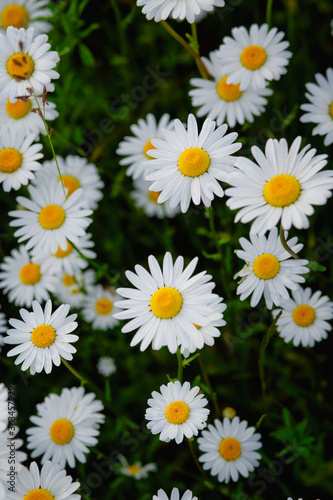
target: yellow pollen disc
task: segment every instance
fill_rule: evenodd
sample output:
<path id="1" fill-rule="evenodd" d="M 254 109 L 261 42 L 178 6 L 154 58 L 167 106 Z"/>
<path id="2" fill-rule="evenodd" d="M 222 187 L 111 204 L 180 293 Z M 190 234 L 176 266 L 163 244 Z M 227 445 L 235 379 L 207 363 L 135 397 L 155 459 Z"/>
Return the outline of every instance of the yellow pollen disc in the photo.
<path id="1" fill-rule="evenodd" d="M 68 192 L 67 197 L 71 195 L 73 192 L 79 188 L 80 188 L 80 183 L 76 177 L 69 175 L 63 175 L 62 178 L 64 186 L 68 189 Z M 58 179 L 58 182 L 60 182 L 60 176 Z"/>
<path id="2" fill-rule="evenodd" d="M 20 119 L 24 118 L 30 111 L 31 107 L 31 101 L 32 100 L 28 99 L 25 101 L 18 99 L 15 103 L 11 103 L 9 99 L 8 98 L 6 105 L 6 110 L 8 115 L 12 118 L 17 120 Z"/>
<path id="3" fill-rule="evenodd" d="M 172 424 L 178 425 L 182 424 L 189 418 L 190 412 L 189 406 L 184 402 L 182 401 L 177 401 L 170 403 L 167 407 L 165 413 L 166 419 Z"/>
<path id="4" fill-rule="evenodd" d="M 222 412 L 222 416 L 225 417 L 229 418 L 230 420 L 234 418 L 236 415 L 236 410 L 234 408 L 230 407 L 225 407 Z"/>
<path id="5" fill-rule="evenodd" d="M 54 496 L 48 491 L 40 488 L 41 489 L 36 489 L 32 490 L 24 496 L 23 500 L 54 500 Z"/>
<path id="6" fill-rule="evenodd" d="M 182 296 L 178 291 L 173 288 L 169 287 L 162 287 L 155 292 L 151 297 L 150 306 L 152 311 L 154 315 L 162 319 L 168 319 L 172 318 L 178 314 L 181 309 L 183 301 Z"/>
<path id="7" fill-rule="evenodd" d="M 69 420 L 65 419 L 60 419 L 55 421 L 52 425 L 50 429 L 50 437 L 56 444 L 60 445 L 64 445 L 70 442 L 74 436 L 74 428 L 72 424 Z"/>
<path id="8" fill-rule="evenodd" d="M 256 258 L 253 264 L 253 270 L 256 276 L 261 279 L 266 280 L 274 278 L 278 273 L 280 268 L 280 264 L 278 259 L 274 255 L 268 254 L 262 254 Z"/>
<path id="9" fill-rule="evenodd" d="M 314 323 L 316 316 L 315 310 L 310 306 L 308 305 L 302 304 L 295 308 L 293 312 L 293 319 L 294 321 L 298 326 L 305 327 L 309 326 Z"/>
<path id="10" fill-rule="evenodd" d="M 7 71 L 10 76 L 15 79 L 19 80 L 23 80 L 27 79 L 31 77 L 34 71 L 34 63 L 32 58 L 28 54 L 22 53 L 17 53 L 11 56 L 10 56 L 7 62 Z"/>
<path id="11" fill-rule="evenodd" d="M 329 114 L 332 119 L 333 119 L 333 102 L 332 102 L 329 107 Z"/>
<path id="12" fill-rule="evenodd" d="M 31 340 L 35 346 L 39 347 L 40 348 L 45 348 L 50 346 L 54 343 L 56 336 L 56 332 L 55 330 L 52 326 L 44 324 L 36 327 L 33 331 L 31 335 Z"/>
<path id="13" fill-rule="evenodd" d="M 62 207 L 55 205 L 51 204 L 46 206 L 40 211 L 38 219 L 40 224 L 44 229 L 51 230 L 61 227 L 65 220 L 66 214 Z"/>
<path id="14" fill-rule="evenodd" d="M 113 308 L 113 303 L 107 298 L 102 297 L 96 301 L 95 308 L 96 313 L 100 315 L 109 315 Z"/>
<path id="15" fill-rule="evenodd" d="M 20 271 L 20 279 L 23 284 L 28 285 L 34 285 L 40 281 L 41 277 L 40 266 L 34 263 L 28 263 L 23 266 L 22 267 Z"/>
<path id="16" fill-rule="evenodd" d="M 152 139 L 148 140 L 144 147 L 143 151 L 145 156 L 149 159 L 153 159 L 153 157 L 148 154 L 147 155 L 147 151 L 153 149 L 157 149 L 156 147 L 152 145 L 151 140 Z"/>
<path id="17" fill-rule="evenodd" d="M 22 163 L 22 157 L 21 153 L 16 150 L 12 148 L 5 148 L 0 151 L 0 172 L 6 173 L 10 174 L 16 171 L 21 167 Z"/>
<path id="18" fill-rule="evenodd" d="M 0 21 L 1 27 L 5 30 L 10 26 L 17 28 L 26 28 L 29 22 L 29 13 L 24 7 L 20 5 L 12 4 L 4 8 L 1 14 Z"/>
<path id="19" fill-rule="evenodd" d="M 128 472 L 129 472 L 133 475 L 137 474 L 140 470 L 140 467 L 137 465 L 129 465 L 127 468 Z"/>
<path id="20" fill-rule="evenodd" d="M 237 100 L 242 96 L 243 92 L 239 90 L 240 84 L 228 84 L 226 83 L 228 76 L 224 76 L 224 77 L 220 79 L 217 85 L 217 92 L 220 98 L 223 100 L 230 102 Z"/>
<path id="21" fill-rule="evenodd" d="M 69 255 L 73 250 L 73 246 L 67 240 L 67 248 L 66 250 L 62 250 L 58 245 L 58 249 L 57 252 L 53 255 L 58 258 L 63 258 Z"/>
<path id="22" fill-rule="evenodd" d="M 237 459 L 241 454 L 241 446 L 238 440 L 232 437 L 229 437 L 222 440 L 219 445 L 219 452 L 222 458 L 223 458 L 228 461 L 232 461 Z"/>
<path id="23" fill-rule="evenodd" d="M 264 187 L 263 195 L 268 204 L 272 206 L 279 207 L 283 207 L 288 206 L 294 203 L 299 197 L 301 193 L 301 186 L 298 180 L 294 177 L 290 175 L 286 174 L 281 174 L 273 177 L 268 181 Z"/>
<path id="24" fill-rule="evenodd" d="M 158 203 L 157 201 L 159 196 L 161 192 L 149 191 L 148 196 L 148 197 L 152 202 L 157 203 Z"/>
<path id="25" fill-rule="evenodd" d="M 242 52 L 240 58 L 242 64 L 245 68 L 253 71 L 258 69 L 264 65 L 266 61 L 267 57 L 266 51 L 260 46 L 253 45 L 245 48 Z"/>
<path id="26" fill-rule="evenodd" d="M 66 273 L 63 277 L 62 281 L 64 285 L 68 287 L 71 286 L 75 284 L 75 277 L 71 275 L 67 274 Z"/>
<path id="27" fill-rule="evenodd" d="M 205 173 L 208 169 L 210 165 L 210 158 L 206 151 L 200 148 L 193 147 L 187 149 L 183 152 L 181 154 L 178 161 L 178 165 L 179 169 L 183 174 L 185 176 L 192 177 L 196 177 L 201 175 Z"/>

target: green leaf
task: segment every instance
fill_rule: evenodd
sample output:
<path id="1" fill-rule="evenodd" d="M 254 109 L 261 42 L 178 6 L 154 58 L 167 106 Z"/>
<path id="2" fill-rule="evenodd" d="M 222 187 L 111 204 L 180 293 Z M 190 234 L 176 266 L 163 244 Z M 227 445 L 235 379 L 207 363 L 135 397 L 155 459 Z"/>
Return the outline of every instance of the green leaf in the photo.
<path id="1" fill-rule="evenodd" d="M 321 265 L 316 261 L 312 260 L 307 264 L 306 268 L 307 267 L 311 270 L 309 271 L 320 272 L 324 272 L 326 271 L 326 267 Z"/>
<path id="2" fill-rule="evenodd" d="M 87 66 L 91 67 L 95 65 L 95 60 L 93 55 L 89 48 L 85 45 L 86 44 L 81 43 L 79 45 L 79 51 L 82 62 Z"/>

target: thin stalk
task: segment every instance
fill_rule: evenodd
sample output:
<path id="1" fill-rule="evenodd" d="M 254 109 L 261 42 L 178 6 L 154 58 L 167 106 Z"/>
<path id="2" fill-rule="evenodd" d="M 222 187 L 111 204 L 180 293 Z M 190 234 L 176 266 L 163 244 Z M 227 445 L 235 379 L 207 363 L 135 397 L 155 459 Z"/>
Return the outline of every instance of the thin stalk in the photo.
<path id="1" fill-rule="evenodd" d="M 209 480 L 208 479 L 199 462 L 197 457 L 192 443 L 190 439 L 187 439 L 187 440 L 191 454 L 198 470 L 205 480 Z"/>
<path id="2" fill-rule="evenodd" d="M 125 57 L 127 56 L 127 50 L 126 39 L 123 28 L 122 23 L 122 19 L 120 11 L 118 4 L 116 0 L 110 0 L 111 5 L 113 9 L 115 15 L 118 34 L 120 45 L 122 55 Z"/>
<path id="3" fill-rule="evenodd" d="M 271 27 L 272 13 L 273 0 L 267 0 L 266 13 L 266 23 L 267 23 L 269 28 Z"/>
<path id="4" fill-rule="evenodd" d="M 176 356 L 177 355 L 178 368 L 177 375 L 177 379 L 181 382 L 182 382 L 183 370 L 183 362 L 181 353 L 179 347 L 177 350 Z"/>
<path id="5" fill-rule="evenodd" d="M 286 241 L 283 228 L 281 223 L 279 234 L 280 232 L 280 237 L 281 243 L 284 249 L 295 259 L 299 259 L 299 257 L 288 245 Z"/>
<path id="6" fill-rule="evenodd" d="M 195 42 L 197 49 L 197 54 L 200 55 L 198 39 L 197 28 L 196 22 L 192 22 L 194 23 L 191 23 L 191 30 L 192 36 Z"/>
<path id="7" fill-rule="evenodd" d="M 199 362 L 202 375 L 204 382 L 208 389 L 210 398 L 213 402 L 216 415 L 217 416 L 219 416 L 220 412 L 219 406 L 218 406 L 216 393 L 214 391 L 211 385 L 208 375 L 206 367 L 202 359 L 201 353 L 199 357 Z"/>
<path id="8" fill-rule="evenodd" d="M 115 277 L 113 277 L 100 266 L 96 261 L 85 256 L 79 249 L 72 241 L 68 240 L 68 241 L 80 256 L 83 259 L 87 262 L 98 271 L 102 273 L 109 281 L 112 285 L 115 280 Z"/>

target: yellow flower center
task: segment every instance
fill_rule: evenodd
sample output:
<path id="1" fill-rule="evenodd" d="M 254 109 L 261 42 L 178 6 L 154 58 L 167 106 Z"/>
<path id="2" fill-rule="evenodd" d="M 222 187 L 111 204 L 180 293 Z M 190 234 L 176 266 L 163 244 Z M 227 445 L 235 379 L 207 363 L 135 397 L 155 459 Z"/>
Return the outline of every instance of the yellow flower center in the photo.
<path id="1" fill-rule="evenodd" d="M 333 102 L 332 102 L 329 107 L 329 114 L 332 119 L 333 119 Z"/>
<path id="2" fill-rule="evenodd" d="M 226 460 L 227 461 L 232 461 L 237 459 L 241 454 L 241 445 L 238 440 L 232 437 L 227 437 L 220 442 L 219 447 L 219 452 L 222 458 Z"/>
<path id="3" fill-rule="evenodd" d="M 36 489 L 32 490 L 24 496 L 23 500 L 54 500 L 54 496 L 48 491 L 44 489 L 40 488 L 41 489 Z"/>
<path id="4" fill-rule="evenodd" d="M 63 175 L 62 178 L 63 183 L 66 189 L 67 187 L 68 191 L 67 197 L 71 195 L 73 192 L 79 188 L 80 188 L 80 183 L 78 180 L 78 179 L 73 176 L 69 175 Z M 60 182 L 60 176 L 58 179 L 58 182 Z"/>
<path id="5" fill-rule="evenodd" d="M 64 445 L 70 442 L 74 436 L 75 431 L 73 425 L 69 420 L 65 419 L 57 419 L 52 425 L 50 429 L 50 437 L 56 444 L 60 445 Z"/>
<path id="6" fill-rule="evenodd" d="M 225 101 L 231 102 L 237 100 L 242 96 L 243 92 L 239 90 L 240 84 L 228 84 L 226 83 L 228 76 L 224 76 L 224 77 L 220 79 L 217 85 L 217 92 L 220 98 Z"/>
<path id="7" fill-rule="evenodd" d="M 245 68 L 253 71 L 258 69 L 264 65 L 266 61 L 267 57 L 266 51 L 262 47 L 254 45 L 252 45 L 245 48 L 242 52 L 240 58 L 241 63 Z"/>
<path id="8" fill-rule="evenodd" d="M 9 99 L 8 98 L 6 105 L 6 110 L 8 115 L 12 118 L 17 120 L 20 119 L 24 118 L 30 111 L 31 107 L 31 101 L 32 100 L 28 99 L 25 101 L 18 99 L 15 103 L 11 103 Z"/>
<path id="9" fill-rule="evenodd" d="M 21 80 L 25 80 L 31 77 L 34 71 L 34 63 L 32 58 L 28 54 L 22 53 L 16 53 L 9 57 L 7 64 L 7 71 L 10 76 L 14 79 Z"/>
<path id="10" fill-rule="evenodd" d="M 12 4 L 4 8 L 2 12 L 0 17 L 0 21 L 1 27 L 5 30 L 10 26 L 17 28 L 26 28 L 29 22 L 29 13 L 24 7 L 20 5 Z"/>
<path id="11" fill-rule="evenodd" d="M 189 418 L 190 412 L 189 406 L 184 402 L 182 401 L 176 401 L 169 404 L 166 409 L 165 414 L 166 419 L 172 424 L 178 425 L 182 424 Z"/>
<path id="12" fill-rule="evenodd" d="M 41 277 L 40 266 L 34 263 L 28 263 L 23 266 L 22 267 L 20 271 L 20 279 L 23 284 L 28 285 L 34 285 L 40 281 Z"/>
<path id="13" fill-rule="evenodd" d="M 178 165 L 179 169 L 183 174 L 185 176 L 192 177 L 196 177 L 201 175 L 207 171 L 210 165 L 210 158 L 206 151 L 201 148 L 193 147 L 187 149 L 183 152 L 181 154 L 178 161 Z"/>
<path id="14" fill-rule="evenodd" d="M 145 156 L 149 159 L 153 159 L 153 157 L 148 154 L 147 155 L 147 151 L 153 149 L 157 149 L 156 147 L 152 145 L 151 140 L 150 138 L 146 143 L 143 150 Z"/>
<path id="15" fill-rule="evenodd" d="M 53 255 L 58 258 L 62 258 L 66 257 L 73 251 L 73 247 L 69 241 L 67 241 L 67 248 L 66 250 L 62 250 L 58 245 L 58 249 L 57 252 Z"/>
<path id="16" fill-rule="evenodd" d="M 316 316 L 315 310 L 310 306 L 305 304 L 302 304 L 295 308 L 293 312 L 293 319 L 294 321 L 298 326 L 305 327 L 309 326 L 314 323 Z"/>
<path id="17" fill-rule="evenodd" d="M 226 417 L 230 419 L 230 420 L 234 418 L 236 415 L 236 410 L 234 408 L 230 407 L 225 407 L 222 413 L 223 417 Z"/>
<path id="18" fill-rule="evenodd" d="M 299 197 L 301 193 L 301 186 L 298 180 L 294 177 L 290 175 L 286 174 L 281 174 L 273 177 L 268 181 L 264 187 L 263 193 L 264 197 L 268 204 L 272 206 L 279 207 L 283 207 L 288 206 L 294 203 Z"/>
<path id="19" fill-rule="evenodd" d="M 140 470 L 140 467 L 137 465 L 130 465 L 127 467 L 128 473 L 129 471 L 132 475 L 136 475 Z"/>
<path id="20" fill-rule="evenodd" d="M 96 301 L 95 308 L 96 313 L 100 315 L 106 315 L 110 314 L 113 308 L 113 303 L 108 298 L 102 297 Z"/>
<path id="21" fill-rule="evenodd" d="M 268 254 L 263 254 L 258 256 L 253 263 L 253 270 L 256 276 L 261 279 L 266 280 L 274 278 L 278 273 L 280 268 L 280 264 L 278 259 L 274 255 Z"/>
<path id="22" fill-rule="evenodd" d="M 75 284 L 75 277 L 71 275 L 67 274 L 66 273 L 63 277 L 62 281 L 65 286 L 67 287 L 71 286 Z"/>
<path id="23" fill-rule="evenodd" d="M 158 203 L 157 201 L 159 196 L 161 192 L 149 191 L 148 196 L 148 197 L 152 202 L 157 203 Z"/>
<path id="24" fill-rule="evenodd" d="M 40 211 L 38 219 L 40 224 L 44 229 L 51 230 L 61 227 L 65 220 L 66 214 L 63 208 L 57 205 L 50 204 L 46 206 Z"/>
<path id="25" fill-rule="evenodd" d="M 45 348 L 50 346 L 54 343 L 56 336 L 56 332 L 55 330 L 52 326 L 45 324 L 36 327 L 33 331 L 31 335 L 31 340 L 35 346 L 39 347 L 40 348 Z"/>
<path id="26" fill-rule="evenodd" d="M 12 148 L 5 148 L 0 151 L 0 172 L 9 174 L 15 172 L 21 167 L 23 158 L 20 152 Z"/>
<path id="27" fill-rule="evenodd" d="M 162 287 L 155 292 L 151 297 L 150 306 L 152 311 L 154 315 L 162 319 L 168 319 L 172 318 L 178 314 L 181 309 L 183 301 L 182 296 L 176 289 L 169 287 Z"/>

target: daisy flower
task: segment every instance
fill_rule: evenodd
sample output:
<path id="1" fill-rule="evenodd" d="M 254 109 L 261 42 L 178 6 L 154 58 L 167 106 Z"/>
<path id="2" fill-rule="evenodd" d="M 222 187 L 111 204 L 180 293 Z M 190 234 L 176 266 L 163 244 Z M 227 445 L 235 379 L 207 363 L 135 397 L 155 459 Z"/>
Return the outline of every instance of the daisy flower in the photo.
<path id="1" fill-rule="evenodd" d="M 47 91 L 54 91 L 54 85 L 50 83 L 52 79 L 57 79 L 60 75 L 53 69 L 59 60 L 58 53 L 54 51 L 48 52 L 50 48 L 50 44 L 46 43 L 48 39 L 47 35 L 43 34 L 34 38 L 34 31 L 32 27 L 28 29 L 9 27 L 4 35 L 0 33 L 0 99 L 9 99 L 12 103 L 16 102 L 19 96 L 30 96 L 32 88 L 34 95 L 41 95 L 45 86 Z"/>
<path id="2" fill-rule="evenodd" d="M 211 293 L 215 285 L 205 271 L 191 277 L 199 260 L 195 257 L 184 270 L 184 258 L 180 255 L 173 264 L 171 255 L 168 251 L 163 258 L 163 268 L 161 269 L 155 257 L 151 255 L 148 259 L 150 274 L 140 265 L 135 266 L 136 273 L 126 271 L 126 278 L 137 288 L 117 288 L 117 293 L 126 299 L 115 303 L 117 307 L 126 310 L 114 315 L 118 319 L 131 320 L 122 328 L 122 332 L 128 332 L 138 329 L 131 342 L 131 347 L 141 343 L 140 350 L 145 350 L 152 342 L 152 348 L 157 350 L 166 345 L 171 353 L 176 353 L 178 345 L 188 348 L 194 343 L 197 348 L 202 348 L 204 344 L 204 338 L 198 326 L 206 326 L 210 323 L 206 316 L 214 312 L 211 303 L 215 301 L 216 295 Z"/>
<path id="3" fill-rule="evenodd" d="M 116 372 L 117 368 L 113 358 L 108 356 L 103 356 L 105 357 L 100 357 L 98 360 L 97 367 L 97 371 L 102 375 L 105 377 L 109 377 L 112 374 Z"/>
<path id="4" fill-rule="evenodd" d="M 115 307 L 115 303 L 120 297 L 116 294 L 112 288 L 105 288 L 101 285 L 97 284 L 96 286 L 90 288 L 84 299 L 82 306 L 82 315 L 85 321 L 92 324 L 93 329 L 106 330 L 112 329 L 118 324 L 118 320 L 116 318 L 116 313 L 120 310 Z"/>
<path id="5" fill-rule="evenodd" d="M 207 69 L 215 80 L 211 80 L 200 78 L 194 78 L 190 80 L 191 85 L 196 88 L 189 91 L 192 101 L 192 106 L 199 106 L 197 113 L 198 117 L 205 116 L 216 121 L 218 126 L 225 122 L 231 127 L 235 127 L 236 123 L 242 124 L 246 121 L 253 123 L 255 116 L 258 116 L 264 112 L 268 100 L 264 97 L 272 95 L 272 89 L 264 88 L 254 90 L 251 85 L 244 90 L 240 90 L 240 84 L 227 83 L 228 76 L 223 67 L 216 51 L 210 53 L 209 59 L 203 57 L 202 59 Z"/>
<path id="6" fill-rule="evenodd" d="M 52 28 L 52 24 L 40 19 L 45 18 L 52 16 L 52 11 L 44 6 L 48 5 L 48 0 L 0 0 L 0 33 L 6 31 L 9 26 L 17 28 L 34 28 L 35 35 L 48 32 Z"/>
<path id="7" fill-rule="evenodd" d="M 197 395 L 201 388 L 196 386 L 191 389 L 190 383 L 185 381 L 183 385 L 178 381 L 160 386 L 160 392 L 152 391 L 152 398 L 148 400 L 149 407 L 146 411 L 145 418 L 150 421 L 147 424 L 147 428 L 151 430 L 152 434 L 158 434 L 161 441 L 168 442 L 175 438 L 177 444 L 181 443 L 185 437 L 189 439 L 194 436 L 198 435 L 198 431 L 204 428 L 210 411 L 204 408 L 209 402 L 201 394 Z"/>
<path id="8" fill-rule="evenodd" d="M 199 498 L 191 496 L 194 494 L 189 490 L 188 490 L 183 494 L 181 498 L 180 497 L 180 493 L 178 488 L 173 488 L 171 493 L 170 500 L 199 500 L 197 499 Z M 169 500 L 169 498 L 166 493 L 163 489 L 159 489 L 157 493 L 157 495 L 153 495 L 153 500 Z"/>
<path id="9" fill-rule="evenodd" d="M 30 417 L 31 422 L 36 426 L 27 429 L 28 439 L 27 449 L 33 450 L 31 454 L 32 458 L 42 455 L 41 461 L 43 465 L 49 458 L 53 464 L 59 464 L 62 469 L 67 463 L 72 469 L 77 461 L 83 463 L 87 462 L 85 454 L 89 453 L 87 446 L 95 446 L 98 441 L 96 437 L 99 435 L 99 425 L 104 422 L 104 415 L 99 412 L 104 409 L 102 402 L 95 399 L 95 394 L 91 393 L 86 394 L 83 387 L 75 388 L 64 388 L 59 396 L 52 393 L 45 398 L 43 403 L 37 405 L 37 416 Z"/>
<path id="10" fill-rule="evenodd" d="M 36 462 L 31 462 L 29 469 L 25 468 L 21 469 L 18 473 L 15 486 L 15 492 L 9 494 L 8 499 L 13 500 L 35 499 L 46 500 L 81 500 L 81 495 L 73 494 L 80 486 L 79 482 L 72 482 L 72 477 L 67 475 L 66 471 L 61 469 L 57 464 L 53 465 L 51 461 L 47 461 L 43 466 L 40 472 Z"/>
<path id="11" fill-rule="evenodd" d="M 94 270 L 89 269 L 85 271 L 72 274 L 63 273 L 60 277 L 55 295 L 60 303 L 66 303 L 70 305 L 70 307 L 78 309 L 82 307 L 87 293 L 95 286 L 96 276 Z"/>
<path id="12" fill-rule="evenodd" d="M 36 110 L 37 106 L 35 102 L 35 98 L 33 96 L 23 99 L 25 100 L 18 99 L 15 103 L 11 103 L 9 99 L 5 100 L 0 100 L 0 123 L 18 133 L 19 129 L 24 129 L 26 134 L 34 134 L 36 138 L 40 134 L 46 135 L 45 127 L 42 119 L 38 112 L 33 112 Z M 45 119 L 48 121 L 56 118 L 60 115 L 56 110 L 55 104 L 47 101 L 45 108 Z M 37 97 L 40 108 L 43 110 L 42 97 Z"/>
<path id="13" fill-rule="evenodd" d="M 41 164 L 37 161 L 44 156 L 40 152 L 42 148 L 42 144 L 32 144 L 35 139 L 35 134 L 26 135 L 24 128 L 17 131 L 4 127 L 0 127 L 0 183 L 2 183 L 3 190 L 7 192 L 12 189 L 17 190 L 23 185 L 27 185 L 30 180 L 34 179 L 35 175 L 33 172 L 41 168 Z"/>
<path id="14" fill-rule="evenodd" d="M 160 219 L 167 217 L 171 218 L 180 212 L 178 207 L 171 208 L 169 202 L 162 203 L 158 203 L 157 199 L 159 198 L 160 192 L 155 192 L 149 190 L 151 183 L 147 181 L 140 177 L 137 181 L 134 181 L 134 191 L 131 192 L 130 195 L 134 200 L 137 207 L 141 208 L 145 212 L 147 216 L 152 217 L 154 216 Z"/>
<path id="15" fill-rule="evenodd" d="M 83 194 L 82 189 L 78 189 L 65 199 L 63 187 L 56 179 L 51 179 L 48 184 L 44 184 L 38 187 L 28 186 L 28 190 L 32 200 L 21 196 L 17 197 L 17 202 L 23 206 L 26 210 L 18 210 L 9 212 L 9 215 L 16 218 L 8 224 L 19 228 L 13 235 L 19 238 L 18 243 L 27 240 L 26 249 L 32 249 L 35 253 L 41 249 L 48 250 L 52 253 L 56 253 L 59 246 L 63 251 L 67 250 L 67 239 L 75 244 L 79 242 L 79 237 L 86 235 L 85 230 L 91 221 L 88 217 L 93 211 L 85 208 L 85 201 L 82 196 Z"/>
<path id="16" fill-rule="evenodd" d="M 22 244 L 18 249 L 13 249 L 10 256 L 6 256 L 0 266 L 0 288 L 4 288 L 4 293 L 8 295 L 8 300 L 18 306 L 22 306 L 31 307 L 34 298 L 39 302 L 46 301 L 50 297 L 48 292 L 55 292 L 57 287 L 58 279 L 59 266 L 51 266 L 47 263 L 42 263 L 38 255 L 31 257 L 29 253 Z"/>
<path id="17" fill-rule="evenodd" d="M 17 473 L 26 468 L 21 464 L 26 460 L 27 456 L 26 453 L 19 450 L 23 443 L 23 440 L 14 438 L 19 430 L 19 427 L 10 427 L 10 434 L 7 432 L 1 432 L 0 435 L 0 499 L 5 500 L 9 499 L 9 487 L 14 487 L 16 490 Z M 10 474 L 11 472 L 10 468 L 11 460 L 15 460 L 14 464 L 15 470 L 14 474 Z M 6 409 L 6 417 L 7 415 L 7 407 Z M 8 416 L 7 421 L 8 423 Z"/>
<path id="18" fill-rule="evenodd" d="M 226 195 L 230 197 L 226 203 L 232 210 L 241 208 L 235 218 L 235 222 L 240 221 L 246 223 L 253 220 L 250 232 L 261 235 L 278 224 L 281 219 L 282 228 L 288 230 L 293 226 L 299 229 L 309 228 L 309 222 L 308 217 L 314 213 L 313 205 L 324 205 L 332 194 L 333 182 L 333 170 L 319 171 L 323 169 L 327 162 L 327 155 L 319 155 L 315 156 L 316 150 L 307 145 L 299 152 L 302 137 L 297 137 L 293 142 L 289 150 L 286 140 L 269 139 L 266 144 L 265 154 L 256 146 L 250 148 L 257 164 L 246 158 L 237 159 L 234 171 L 227 182 L 233 187 L 226 190 Z"/>
<path id="19" fill-rule="evenodd" d="M 161 138 L 163 129 L 171 130 L 173 127 L 173 121 L 170 121 L 170 118 L 168 114 L 164 114 L 158 122 L 153 114 L 149 113 L 145 119 L 140 118 L 136 124 L 131 125 L 130 129 L 133 135 L 134 136 L 126 136 L 123 141 L 121 141 L 116 151 L 117 154 L 125 157 L 120 160 L 120 165 L 129 165 L 126 171 L 127 176 L 132 176 L 134 180 L 142 178 L 145 171 L 144 162 L 153 158 L 148 153 L 149 150 L 154 148 L 151 142 L 152 139 Z"/>
<path id="20" fill-rule="evenodd" d="M 150 463 L 143 466 L 140 461 L 136 462 L 132 465 L 129 464 L 125 457 L 120 454 L 119 459 L 122 465 L 119 471 L 122 474 L 129 477 L 132 477 L 137 480 L 144 479 L 148 478 L 149 472 L 155 472 L 157 468 L 155 463 Z"/>
<path id="21" fill-rule="evenodd" d="M 8 328 L 7 323 L 7 321 L 4 313 L 0 312 L 0 353 L 3 345 L 4 345 L 3 338 L 4 338 L 2 334 L 2 333 L 6 333 Z M 0 409 L 0 416 L 1 414 L 1 407 Z M 1 383 L 0 386 L 1 388 Z M 1 406 L 1 402 L 0 404 Z"/>
<path id="22" fill-rule="evenodd" d="M 97 203 L 103 196 L 102 190 L 104 184 L 100 177 L 96 166 L 92 164 L 88 164 L 87 160 L 78 156 L 70 155 L 64 159 L 58 155 L 57 158 L 64 186 L 68 189 L 68 197 L 79 188 L 82 188 L 82 197 L 86 202 L 86 207 L 93 210 L 97 208 Z M 43 168 L 38 172 L 33 183 L 37 187 L 54 177 L 60 183 L 60 178 L 56 164 L 54 160 L 43 162 Z"/>
<path id="23" fill-rule="evenodd" d="M 283 300 L 280 305 L 281 309 L 271 312 L 275 318 L 281 310 L 283 312 L 277 321 L 276 326 L 279 335 L 287 342 L 293 341 L 294 346 L 314 347 L 316 341 L 320 341 L 327 338 L 327 332 L 332 330 L 332 326 L 327 322 L 333 318 L 333 305 L 328 296 L 323 296 L 319 290 L 312 294 L 311 288 L 303 289 L 299 286 L 296 290 L 292 291 L 292 297 L 287 300 Z"/>
<path id="24" fill-rule="evenodd" d="M 276 227 L 269 232 L 268 237 L 250 234 L 250 241 L 244 238 L 240 238 L 239 242 L 244 250 L 235 250 L 236 255 L 241 259 L 245 260 L 246 264 L 243 269 L 234 276 L 234 278 L 240 277 L 241 281 L 237 289 L 237 293 L 242 301 L 252 294 L 251 301 L 251 307 L 255 307 L 259 302 L 263 294 L 268 309 L 271 309 L 274 303 L 278 307 L 283 299 L 288 300 L 289 296 L 287 289 L 297 290 L 297 283 L 305 282 L 305 278 L 301 275 L 310 272 L 306 266 L 309 260 L 301 259 L 294 259 L 283 247 Z M 303 247 L 303 244 L 297 243 L 299 238 L 295 237 L 287 241 L 287 245 L 291 248 L 294 253 L 298 253 Z M 285 238 L 287 238 L 287 232 L 285 232 Z"/>
<path id="25" fill-rule="evenodd" d="M 311 103 L 301 104 L 300 109 L 306 112 L 300 117 L 300 121 L 304 123 L 312 123 L 317 124 L 313 130 L 311 135 L 320 135 L 325 136 L 324 143 L 325 146 L 330 146 L 333 142 L 333 69 L 329 67 L 326 71 L 326 77 L 319 73 L 315 74 L 316 83 L 307 83 L 306 88 L 308 92 L 304 95 Z"/>
<path id="26" fill-rule="evenodd" d="M 208 12 L 213 11 L 215 6 L 219 7 L 223 7 L 225 4 L 224 0 L 179 0 L 176 2 L 173 0 L 156 0 L 152 2 L 149 0 L 137 0 L 137 4 L 139 7 L 143 7 L 142 12 L 148 20 L 154 19 L 154 21 L 158 22 L 162 20 L 166 20 L 169 16 L 175 19 L 182 20 L 186 19 L 190 23 L 195 23 L 195 17 L 202 12 Z"/>
<path id="27" fill-rule="evenodd" d="M 246 477 L 258 466 L 261 455 L 255 451 L 262 447 L 262 443 L 259 441 L 261 437 L 260 433 L 255 433 L 255 427 L 248 427 L 248 421 L 240 421 L 239 417 L 235 417 L 231 422 L 228 418 L 224 418 L 222 423 L 218 418 L 214 422 L 215 425 L 209 425 L 208 430 L 202 431 L 202 437 L 198 438 L 199 449 L 204 453 L 199 457 L 199 461 L 203 463 L 203 470 L 210 470 L 211 475 L 218 476 L 218 481 L 227 483 L 231 480 L 238 481 L 239 475 Z"/>
<path id="28" fill-rule="evenodd" d="M 266 81 L 279 80 L 281 76 L 287 72 L 286 67 L 292 54 L 290 51 L 284 50 L 289 46 L 289 42 L 285 41 L 281 41 L 284 36 L 284 32 L 278 32 L 277 28 L 269 29 L 267 24 L 260 25 L 252 24 L 249 31 L 244 26 L 232 28 L 232 33 L 233 37 L 223 37 L 223 44 L 219 47 L 218 54 L 221 65 L 228 76 L 227 83 L 231 83 L 236 85 L 240 83 L 240 90 L 244 90 L 251 84 L 254 90 L 261 89 L 266 87 Z"/>
<path id="29" fill-rule="evenodd" d="M 174 207 L 180 204 L 181 212 L 187 212 L 191 200 L 197 205 L 202 201 L 205 206 L 210 206 L 215 194 L 221 198 L 224 193 L 218 181 L 227 181 L 228 173 L 236 160 L 231 155 L 241 148 L 241 143 L 234 143 L 238 133 L 232 133 L 225 135 L 228 127 L 226 123 L 215 130 L 215 122 L 207 118 L 199 134 L 195 116 L 190 113 L 187 124 L 187 130 L 179 119 L 174 121 L 174 131 L 162 131 L 163 140 L 153 139 L 152 144 L 157 149 L 149 150 L 149 153 L 154 159 L 144 165 L 154 172 L 146 176 L 146 180 L 154 181 L 149 190 L 162 192 L 157 200 L 160 204 L 170 199 L 170 207 Z"/>
<path id="30" fill-rule="evenodd" d="M 70 333 L 74 331 L 77 327 L 76 314 L 68 316 L 69 310 L 69 305 L 62 305 L 52 313 L 52 305 L 51 300 L 47 300 L 44 311 L 37 301 L 32 301 L 32 313 L 24 309 L 20 309 L 20 314 L 23 321 L 11 318 L 8 323 L 14 328 L 7 331 L 7 337 L 4 338 L 4 344 L 17 345 L 7 353 L 7 357 L 19 355 L 15 361 L 15 365 L 23 363 L 21 369 L 24 371 L 30 367 L 30 374 L 40 373 L 44 369 L 47 374 L 51 372 L 52 368 L 52 364 L 59 366 L 61 361 L 60 356 L 69 361 L 73 359 L 72 353 L 76 353 L 76 349 L 70 344 L 77 341 L 79 337 Z"/>

